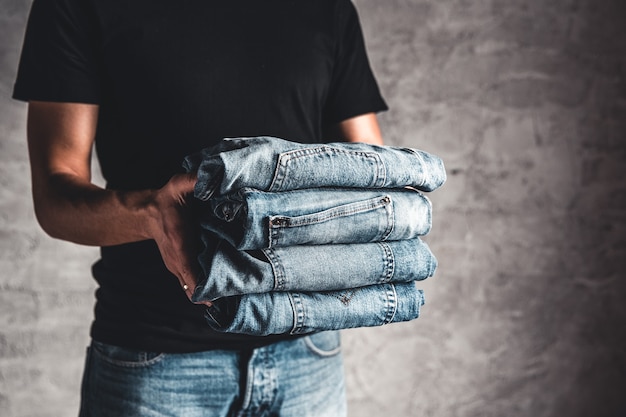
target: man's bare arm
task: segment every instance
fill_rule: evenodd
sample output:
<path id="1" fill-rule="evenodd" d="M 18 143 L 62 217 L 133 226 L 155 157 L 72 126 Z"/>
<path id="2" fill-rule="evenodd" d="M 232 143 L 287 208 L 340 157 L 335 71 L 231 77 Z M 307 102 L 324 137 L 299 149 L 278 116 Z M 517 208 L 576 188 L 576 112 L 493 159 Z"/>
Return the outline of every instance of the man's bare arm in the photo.
<path id="1" fill-rule="evenodd" d="M 369 113 L 345 120 L 339 123 L 336 127 L 336 131 L 340 138 L 349 142 L 361 142 L 379 145 L 383 145 L 383 140 L 377 118 L 375 113 Z"/>
<path id="2" fill-rule="evenodd" d="M 69 103 L 30 102 L 29 106 L 28 123 L 28 139 L 34 204 L 37 218 L 43 229 L 53 237 L 87 245 L 106 246 L 148 239 L 155 239 L 168 269 L 175 274 L 190 297 L 195 286 L 196 267 L 192 228 L 188 220 L 186 202 L 191 195 L 196 181 L 195 175 L 185 174 L 176 175 L 160 190 L 122 191 L 106 190 L 91 183 L 91 155 L 98 116 L 98 105 Z"/>

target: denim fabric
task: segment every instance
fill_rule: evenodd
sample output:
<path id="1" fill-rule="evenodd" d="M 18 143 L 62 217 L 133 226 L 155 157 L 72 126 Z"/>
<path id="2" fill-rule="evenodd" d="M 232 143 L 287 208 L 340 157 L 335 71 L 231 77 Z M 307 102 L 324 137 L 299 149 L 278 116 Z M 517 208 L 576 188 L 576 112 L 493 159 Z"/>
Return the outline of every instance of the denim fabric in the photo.
<path id="1" fill-rule="evenodd" d="M 293 417 L 346 417 L 346 403 L 340 340 L 338 332 L 323 332 L 246 351 L 234 351 L 217 350 L 193 353 L 178 354 L 138 351 L 93 341 L 89 349 L 83 379 L 80 417 L 249 417 L 270 416 Z"/>
<path id="2" fill-rule="evenodd" d="M 225 139 L 217 145 L 185 158 L 183 165 L 188 172 L 198 170 L 198 179 L 195 189 L 195 196 L 204 201 L 215 195 L 227 195 L 245 187 L 274 192 L 307 188 L 334 187 L 377 188 L 399 188 L 410 186 L 423 191 L 432 191 L 445 183 L 446 175 L 443 163 L 437 156 L 415 149 L 357 143 L 302 144 L 271 137 Z"/>
<path id="3" fill-rule="evenodd" d="M 192 298 L 195 302 L 215 299 L 228 296 L 275 291 L 320 291 L 344 289 L 391 282 L 406 282 L 424 279 L 433 275 L 438 263 L 427 245 L 419 238 L 407 240 L 358 244 L 308 245 L 271 248 L 260 251 L 239 251 L 225 241 L 220 240 L 215 251 L 207 249 L 199 257 L 206 279 L 198 284 Z M 204 234 L 207 240 L 213 236 Z"/>
<path id="4" fill-rule="evenodd" d="M 219 331 L 255 335 L 291 333 L 295 334 L 354 327 L 373 326 L 417 318 L 424 294 L 415 288 L 415 281 L 432 276 L 438 264 L 426 244 L 417 237 L 428 232 L 431 224 L 431 204 L 419 191 L 432 191 L 445 183 L 446 175 L 442 161 L 436 156 L 414 149 L 355 143 L 302 144 L 271 137 L 225 139 L 217 145 L 187 157 L 183 165 L 187 171 L 198 171 L 194 194 L 202 203 L 201 222 L 205 250 L 198 256 L 205 278 L 196 288 L 192 301 L 214 301 L 205 314 L 210 326 Z"/>
<path id="5" fill-rule="evenodd" d="M 254 335 L 264 335 L 289 333 L 294 334 L 304 334 L 317 331 L 376 326 L 415 319 L 419 316 L 420 307 L 424 304 L 423 291 L 417 289 L 414 282 L 409 283 L 383 284 L 337 291 L 317 292 L 274 292 L 223 298 L 216 301 L 206 312 L 207 322 L 216 331 Z"/>
<path id="6" fill-rule="evenodd" d="M 313 245 L 339 243 L 362 243 L 411 239 L 428 233 L 431 227 L 431 203 L 423 194 L 413 189 L 383 190 L 366 190 L 326 188 L 272 193 L 249 188 L 245 188 L 227 196 L 211 198 L 202 211 L 201 226 L 225 239 L 239 250 L 249 250 L 308 244 Z"/>

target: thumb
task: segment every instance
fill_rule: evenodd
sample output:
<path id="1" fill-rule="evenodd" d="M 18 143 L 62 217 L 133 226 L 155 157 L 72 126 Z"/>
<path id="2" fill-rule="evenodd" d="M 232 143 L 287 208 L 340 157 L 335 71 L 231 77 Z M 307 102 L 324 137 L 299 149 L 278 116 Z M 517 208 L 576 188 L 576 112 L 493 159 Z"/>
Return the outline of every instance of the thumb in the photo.
<path id="1" fill-rule="evenodd" d="M 178 174 L 171 178 L 170 182 L 177 194 L 184 195 L 193 194 L 195 185 L 197 181 L 197 172 L 191 172 L 189 173 L 184 173 Z"/>

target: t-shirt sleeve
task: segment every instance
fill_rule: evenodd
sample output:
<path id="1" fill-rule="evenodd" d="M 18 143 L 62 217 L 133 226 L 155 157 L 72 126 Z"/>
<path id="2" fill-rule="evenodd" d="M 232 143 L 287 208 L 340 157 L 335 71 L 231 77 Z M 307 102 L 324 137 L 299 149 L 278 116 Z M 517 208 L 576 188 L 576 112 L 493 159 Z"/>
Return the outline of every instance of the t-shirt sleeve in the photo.
<path id="1" fill-rule="evenodd" d="M 336 52 L 335 63 L 326 108 L 326 118 L 329 123 L 335 123 L 349 118 L 368 113 L 384 111 L 388 108 L 381 94 L 369 62 L 359 19 L 356 9 L 350 0 L 339 0 L 335 20 Z"/>
<path id="2" fill-rule="evenodd" d="M 101 81 L 97 56 L 97 39 L 96 26 L 87 7 L 88 2 L 71 0 L 33 0 L 28 22 L 16 80 L 13 92 L 13 98 L 24 101 L 36 100 L 41 101 L 73 102 L 98 104 L 100 99 Z"/>

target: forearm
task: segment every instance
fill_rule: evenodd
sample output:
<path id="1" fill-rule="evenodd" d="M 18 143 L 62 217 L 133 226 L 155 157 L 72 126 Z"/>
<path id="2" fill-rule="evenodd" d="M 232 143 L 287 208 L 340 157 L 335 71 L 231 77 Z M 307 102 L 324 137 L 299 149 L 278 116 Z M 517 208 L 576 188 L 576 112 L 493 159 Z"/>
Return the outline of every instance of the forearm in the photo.
<path id="1" fill-rule="evenodd" d="M 192 198 L 194 186 L 197 179 L 194 173 L 175 175 L 159 190 L 125 191 L 103 189 L 92 183 L 90 163 L 99 110 L 97 105 L 74 103 L 29 102 L 28 138 L 34 206 L 37 218 L 43 229 L 53 237 L 85 245 L 106 246 L 148 239 L 153 239 L 158 247 L 166 267 L 176 276 L 189 298 L 193 293 L 198 272 L 195 227 L 190 218 L 191 214 L 186 202 Z"/>
<path id="2" fill-rule="evenodd" d="M 72 174 L 63 173 L 50 175 L 43 184 L 34 184 L 33 188 L 36 215 L 41 226 L 51 237 L 86 245 L 107 246 L 152 238 L 154 227 L 156 190 L 128 191 L 105 190 Z"/>

